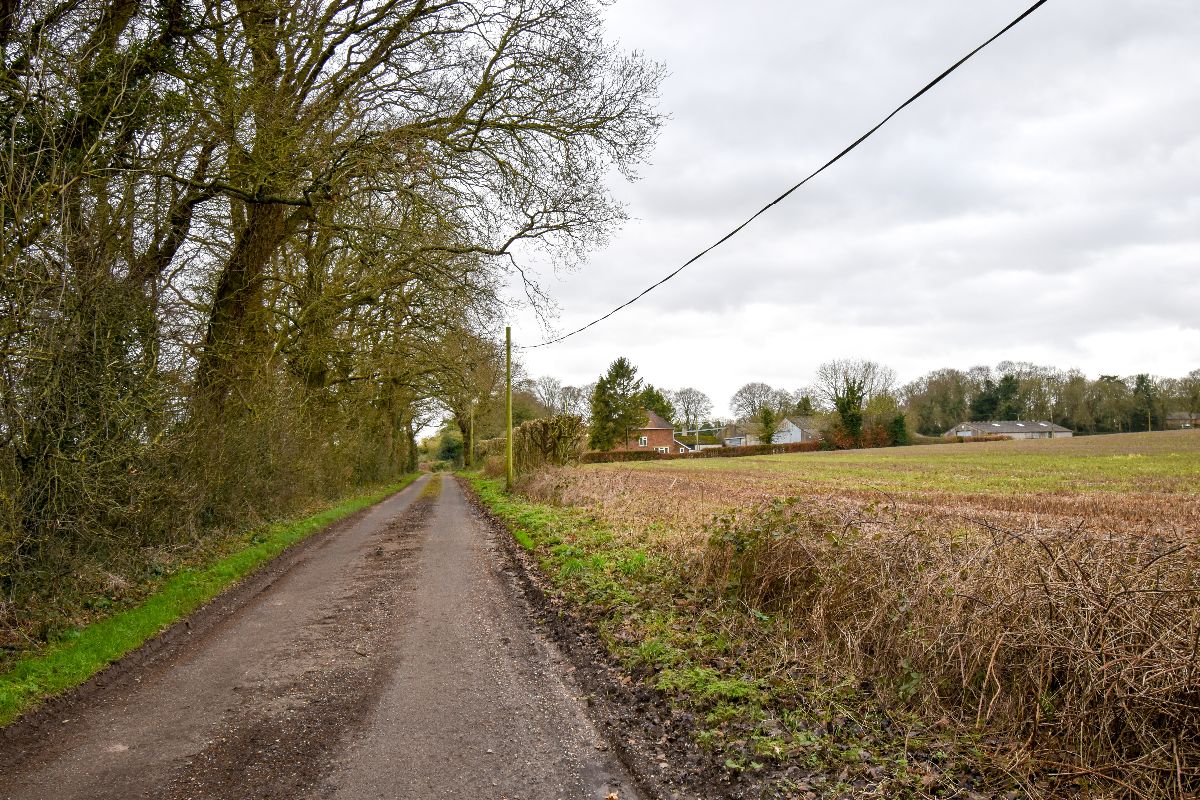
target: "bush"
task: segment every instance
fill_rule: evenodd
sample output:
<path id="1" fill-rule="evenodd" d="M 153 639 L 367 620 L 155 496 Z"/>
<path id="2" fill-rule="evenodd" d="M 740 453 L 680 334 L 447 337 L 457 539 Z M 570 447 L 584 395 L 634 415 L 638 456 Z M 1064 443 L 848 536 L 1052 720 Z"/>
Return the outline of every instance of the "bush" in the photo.
<path id="1" fill-rule="evenodd" d="M 527 474 L 548 465 L 560 466 L 572 463 L 578 463 L 583 453 L 586 440 L 586 429 L 581 417 L 574 415 L 560 415 L 552 417 L 530 420 L 515 428 L 513 432 L 513 472 L 518 475 Z"/>
<path id="2" fill-rule="evenodd" d="M 955 718 L 963 729 L 985 728 L 1015 743 L 1008 758 L 1041 766 L 1053 774 L 1115 778 L 1140 797 L 1195 797 L 1200 791 L 1200 689 L 1195 676 L 1196 642 L 1200 640 L 1200 562 L 1195 539 L 1179 532 L 1148 536 L 1089 530 L 1081 525 L 1010 530 L 982 523 L 969 528 L 952 515 L 909 520 L 895 514 L 809 498 L 771 501 L 742 515 L 721 517 L 710 526 L 708 545 L 700 563 L 701 581 L 741 604 L 786 619 L 804 663 L 831 663 L 870 680 L 889 700 L 913 706 L 935 720 Z"/>

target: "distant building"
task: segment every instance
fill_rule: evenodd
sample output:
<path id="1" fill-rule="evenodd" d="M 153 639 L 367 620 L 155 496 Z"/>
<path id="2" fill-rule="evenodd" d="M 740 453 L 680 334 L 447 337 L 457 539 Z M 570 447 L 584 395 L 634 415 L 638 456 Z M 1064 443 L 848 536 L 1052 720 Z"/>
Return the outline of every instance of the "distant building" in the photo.
<path id="1" fill-rule="evenodd" d="M 1165 426 L 1168 429 L 1200 429 L 1200 413 L 1192 412 L 1180 412 L 1170 412 L 1166 415 Z"/>
<path id="2" fill-rule="evenodd" d="M 727 425 L 722 434 L 722 442 L 724 447 L 740 447 L 761 444 L 761 439 L 745 425 L 734 423 L 736 424 Z"/>
<path id="3" fill-rule="evenodd" d="M 814 420 L 808 417 L 788 417 L 779 422 L 772 440 L 772 444 L 783 444 L 816 441 L 822 438 Z M 722 440 L 725 447 L 735 447 L 759 445 L 764 443 L 759 435 L 753 432 L 750 427 L 740 424 L 726 426 Z"/>
<path id="4" fill-rule="evenodd" d="M 814 419 L 810 417 L 787 417 L 777 427 L 772 443 L 782 444 L 815 441 L 821 440 L 821 435 Z"/>
<path id="5" fill-rule="evenodd" d="M 646 409 L 647 421 L 645 427 L 628 429 L 625 441 L 613 447 L 615 451 L 630 451 L 649 450 L 661 453 L 689 453 L 689 447 L 675 438 L 672 425 L 654 412 Z"/>
<path id="6" fill-rule="evenodd" d="M 992 435 L 1006 436 L 1012 439 L 1035 439 L 1066 438 L 1074 436 L 1070 429 L 1053 423 L 1041 421 L 986 421 L 984 422 L 968 422 L 962 423 L 945 432 L 942 436 L 968 438 L 973 436 Z"/>

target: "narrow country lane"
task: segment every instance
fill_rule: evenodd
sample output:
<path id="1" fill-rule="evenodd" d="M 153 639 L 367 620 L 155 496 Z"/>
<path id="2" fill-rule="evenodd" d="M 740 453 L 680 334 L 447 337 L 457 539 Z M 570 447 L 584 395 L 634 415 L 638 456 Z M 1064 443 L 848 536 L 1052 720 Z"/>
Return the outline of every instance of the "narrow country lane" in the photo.
<path id="1" fill-rule="evenodd" d="M 207 613 L 216 617 L 145 663 L 116 669 L 107 687 L 71 703 L 0 743 L 0 798 L 347 798 L 413 798 L 636 798 L 632 782 L 588 719 L 562 656 L 537 631 L 503 566 L 500 550 L 488 529 L 473 516 L 457 482 L 447 478 L 436 501 L 419 496 L 427 478 L 301 548 L 278 577 L 221 598 Z"/>

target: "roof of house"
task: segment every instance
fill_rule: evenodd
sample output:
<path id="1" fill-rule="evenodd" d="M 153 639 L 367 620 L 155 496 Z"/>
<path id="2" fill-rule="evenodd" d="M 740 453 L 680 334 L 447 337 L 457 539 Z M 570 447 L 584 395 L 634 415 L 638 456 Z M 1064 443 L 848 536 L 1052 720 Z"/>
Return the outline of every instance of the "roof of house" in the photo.
<path id="1" fill-rule="evenodd" d="M 1071 432 L 1068 428 L 1053 423 L 1042 421 L 983 421 L 981 422 L 965 422 L 955 426 L 948 433 L 966 428 L 989 434 L 1005 435 L 1037 431 L 1046 432 Z"/>
<path id="2" fill-rule="evenodd" d="M 641 429 L 668 429 L 673 430 L 673 425 L 651 410 L 645 409 L 648 417 L 647 424 Z"/>
<path id="3" fill-rule="evenodd" d="M 673 441 L 676 447 L 681 447 L 691 453 L 692 446 L 686 444 L 680 441 L 676 438 L 673 438 Z"/>
<path id="4" fill-rule="evenodd" d="M 1167 419 L 1176 420 L 1174 419 L 1188 420 L 1200 418 L 1200 413 L 1196 413 L 1183 411 L 1176 411 L 1174 412 L 1170 412 L 1166 415 Z"/>
<path id="5" fill-rule="evenodd" d="M 815 419 L 811 417 L 788 417 L 783 420 L 783 423 L 790 423 L 801 430 L 814 431 L 819 428 Z"/>

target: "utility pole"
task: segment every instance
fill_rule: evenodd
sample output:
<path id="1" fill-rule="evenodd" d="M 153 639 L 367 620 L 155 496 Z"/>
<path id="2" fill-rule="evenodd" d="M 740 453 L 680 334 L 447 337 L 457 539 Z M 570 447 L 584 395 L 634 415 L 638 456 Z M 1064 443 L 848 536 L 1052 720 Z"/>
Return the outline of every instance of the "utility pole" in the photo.
<path id="1" fill-rule="evenodd" d="M 506 325 L 506 490 L 511 491 L 514 479 L 512 428 L 512 392 L 511 327 Z"/>

